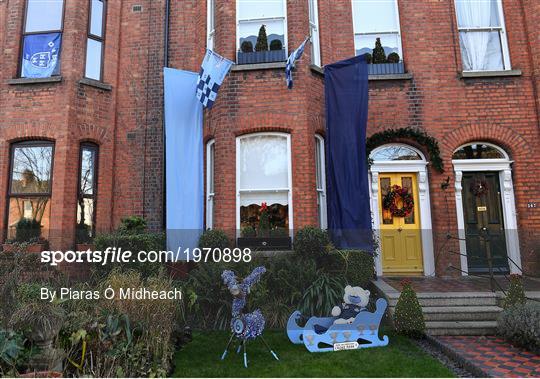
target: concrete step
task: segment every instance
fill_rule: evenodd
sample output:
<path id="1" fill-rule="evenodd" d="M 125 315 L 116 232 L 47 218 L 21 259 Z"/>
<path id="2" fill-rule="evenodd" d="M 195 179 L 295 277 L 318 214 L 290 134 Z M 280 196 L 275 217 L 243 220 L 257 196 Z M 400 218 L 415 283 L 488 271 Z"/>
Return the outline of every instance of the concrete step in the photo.
<path id="1" fill-rule="evenodd" d="M 422 307 L 439 307 L 462 306 L 497 306 L 497 298 L 496 294 L 488 292 L 484 293 L 480 292 L 475 293 L 473 292 L 450 292 L 446 293 L 421 293 L 417 295 L 419 302 Z M 389 296 L 389 306 L 394 308 L 397 303 L 398 296 Z"/>
<path id="2" fill-rule="evenodd" d="M 502 308 L 495 306 L 455 306 L 451 307 L 423 307 L 424 319 L 427 321 L 495 321 L 502 310 Z"/>
<path id="3" fill-rule="evenodd" d="M 497 321 L 426 321 L 426 333 L 432 335 L 485 335 L 496 333 Z"/>

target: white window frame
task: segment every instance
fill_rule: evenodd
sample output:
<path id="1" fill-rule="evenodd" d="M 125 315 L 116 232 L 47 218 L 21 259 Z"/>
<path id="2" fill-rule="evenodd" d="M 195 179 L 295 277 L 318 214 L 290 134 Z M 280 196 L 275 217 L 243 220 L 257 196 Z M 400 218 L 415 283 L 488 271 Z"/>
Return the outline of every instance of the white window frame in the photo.
<path id="1" fill-rule="evenodd" d="M 291 237 L 294 228 L 293 221 L 293 208 L 292 185 L 292 168 L 291 145 L 291 137 L 289 133 L 273 132 L 261 132 L 259 133 L 252 133 L 240 136 L 236 138 L 236 223 L 237 235 L 240 236 L 241 226 L 240 212 L 241 198 L 241 193 L 266 192 L 287 192 L 288 204 L 288 215 L 289 233 Z M 284 188 L 266 190 L 264 189 L 240 189 L 240 164 L 241 140 L 257 136 L 274 136 L 285 137 L 287 145 L 288 175 L 288 186 Z"/>
<path id="2" fill-rule="evenodd" d="M 206 147 L 206 229 L 213 229 L 214 202 L 215 188 L 215 140 L 213 139 L 208 141 Z M 210 183 L 212 183 L 212 192 L 210 187 Z M 214 153 L 212 155 L 212 147 Z"/>
<path id="3" fill-rule="evenodd" d="M 316 182 L 316 187 L 317 195 L 319 227 L 325 230 L 327 229 L 327 210 L 326 193 L 325 152 L 325 142 L 323 137 L 317 134 L 316 133 L 315 138 L 316 147 L 315 145 L 315 153 L 316 165 L 315 169 L 320 168 L 320 177 L 321 187 L 318 186 L 317 179 Z M 317 155 L 317 145 L 319 148 L 319 155 Z"/>
<path id="4" fill-rule="evenodd" d="M 283 48 L 285 51 L 285 57 L 288 57 L 288 42 L 287 19 L 287 0 L 282 0 L 284 12 L 284 16 L 280 17 L 272 17 L 262 18 L 246 19 L 240 20 L 238 17 L 239 13 L 240 1 L 236 0 L 236 49 L 237 55 L 240 50 L 240 38 L 239 34 L 240 24 L 243 23 L 257 22 L 264 23 L 264 21 L 272 21 L 283 20 L 284 24 L 284 43 Z"/>
<path id="5" fill-rule="evenodd" d="M 215 28 L 215 0 L 207 0 L 207 49 L 212 50 L 213 50 L 214 46 Z"/>
<path id="6" fill-rule="evenodd" d="M 456 16 L 456 24 L 458 31 L 458 41 L 460 48 L 460 57 L 461 55 L 461 46 L 460 33 L 470 31 L 483 32 L 498 31 L 501 42 L 501 46 L 503 62 L 503 70 L 506 71 L 511 70 L 511 65 L 509 49 L 506 31 L 504 12 L 502 2 L 502 0 L 497 0 L 497 6 L 500 23 L 500 27 L 491 27 L 469 28 L 460 28 L 459 25 L 457 4 L 457 0 L 454 0 L 454 5 Z M 462 70 L 465 72 L 488 72 L 494 70 Z M 463 64 L 463 57 L 462 59 L 462 66 Z"/>
<path id="7" fill-rule="evenodd" d="M 308 7 L 310 31 L 312 52 L 311 56 L 311 60 L 312 64 L 321 68 L 320 40 L 319 35 L 318 3 L 318 0 L 308 0 Z M 313 20 L 311 17 L 313 14 Z"/>
<path id="8" fill-rule="evenodd" d="M 400 20 L 399 11 L 398 0 L 393 0 L 395 4 L 395 16 L 396 20 L 397 30 L 393 30 L 372 32 L 357 32 L 357 26 L 355 22 L 354 11 L 354 5 L 353 3 L 357 0 L 351 0 L 352 14 L 353 18 L 354 44 L 354 56 L 356 56 L 356 36 L 371 35 L 384 35 L 384 34 L 388 35 L 397 34 L 398 38 L 398 52 L 401 62 L 405 60 L 403 54 L 401 32 Z"/>

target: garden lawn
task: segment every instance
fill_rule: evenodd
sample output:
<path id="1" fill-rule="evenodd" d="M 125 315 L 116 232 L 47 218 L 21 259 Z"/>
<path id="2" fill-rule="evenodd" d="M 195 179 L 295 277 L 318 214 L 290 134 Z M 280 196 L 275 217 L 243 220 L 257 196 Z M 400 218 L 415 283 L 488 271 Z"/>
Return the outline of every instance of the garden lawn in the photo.
<path id="1" fill-rule="evenodd" d="M 263 336 L 279 357 L 280 361 L 275 360 L 260 340 L 250 341 L 247 346 L 249 368 L 243 368 L 243 353 L 237 354 L 233 345 L 224 361 L 219 360 L 228 340 L 229 332 L 195 332 L 192 341 L 176 353 L 174 377 L 454 377 L 453 373 L 438 361 L 421 350 L 408 338 L 390 334 L 389 346 L 347 351 L 320 353 L 309 353 L 303 345 L 294 345 L 288 339 L 284 331 L 267 331 Z"/>

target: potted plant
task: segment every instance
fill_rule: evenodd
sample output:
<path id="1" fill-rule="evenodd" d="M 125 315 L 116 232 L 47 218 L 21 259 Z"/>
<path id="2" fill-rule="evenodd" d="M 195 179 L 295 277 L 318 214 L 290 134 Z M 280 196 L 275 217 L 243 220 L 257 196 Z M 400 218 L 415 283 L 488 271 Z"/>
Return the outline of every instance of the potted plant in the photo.
<path id="1" fill-rule="evenodd" d="M 35 219 L 21 218 L 16 225 L 16 234 L 14 239 L 8 240 L 2 246 L 4 252 L 14 252 L 23 250 L 30 253 L 38 253 L 46 249 L 47 241 L 41 237 L 41 223 Z"/>
<path id="2" fill-rule="evenodd" d="M 270 214 L 270 209 L 264 201 L 259 209 L 258 225 L 256 229 L 253 225 L 249 225 L 243 228 L 241 232 L 241 237 L 237 239 L 237 244 L 239 248 L 244 248 L 248 247 L 260 250 L 286 250 L 291 248 L 291 239 L 286 228 L 275 225 Z"/>
<path id="3" fill-rule="evenodd" d="M 251 36 L 244 38 L 242 42 L 241 41 L 240 51 L 238 51 L 238 64 L 252 64 L 274 62 L 285 61 L 286 57 L 282 42 L 279 35 L 270 34 L 273 38 L 268 45 L 268 38 L 265 25 L 261 25 L 256 40 L 255 48 L 253 48 L 253 44 L 250 39 L 254 40 L 256 36 Z"/>
<path id="4" fill-rule="evenodd" d="M 398 53 L 394 52 L 390 53 L 387 57 L 381 42 L 380 38 L 376 38 L 375 46 L 371 54 L 367 53 L 364 55 L 368 64 L 368 75 L 375 75 L 401 74 L 405 72 L 404 65 Z"/>

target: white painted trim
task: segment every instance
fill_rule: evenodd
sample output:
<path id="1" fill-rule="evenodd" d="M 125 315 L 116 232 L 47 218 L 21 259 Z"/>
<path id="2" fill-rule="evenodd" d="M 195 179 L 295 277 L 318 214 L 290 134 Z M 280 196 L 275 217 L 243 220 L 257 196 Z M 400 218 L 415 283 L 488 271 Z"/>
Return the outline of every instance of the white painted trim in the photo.
<path id="1" fill-rule="evenodd" d="M 509 258 L 509 267 L 511 273 L 521 274 L 521 258 L 517 225 L 517 218 L 511 170 L 512 161 L 508 159 L 473 159 L 469 160 L 452 160 L 455 174 L 455 193 L 457 220 L 460 251 L 460 260 L 462 275 L 468 275 L 468 270 L 467 251 L 465 239 L 465 231 L 464 214 L 462 196 L 462 180 L 463 172 L 480 171 L 492 171 L 499 172 L 499 176 L 501 192 L 501 202 L 502 206 L 505 231 L 507 253 Z M 509 156 L 499 146 L 491 145 L 502 151 L 507 158 Z M 489 144 L 480 142 L 474 142 L 480 144 Z M 512 263 L 513 260 L 516 264 Z"/>
<path id="2" fill-rule="evenodd" d="M 213 229 L 213 217 L 214 201 L 214 197 L 215 193 L 210 191 L 209 184 L 212 177 L 214 178 L 214 188 L 215 186 L 215 140 L 213 139 L 207 142 L 206 151 L 206 229 Z M 211 147 L 214 146 L 214 157 L 211 156 Z M 209 170 L 209 163 L 212 162 L 212 170 Z"/>
<path id="3" fill-rule="evenodd" d="M 257 133 L 253 133 L 240 136 L 236 138 L 236 209 L 236 222 L 237 236 L 240 237 L 240 198 L 241 192 L 246 192 L 240 190 L 240 154 L 241 140 L 258 136 L 278 136 L 286 138 L 287 144 L 288 174 L 288 188 L 286 189 L 288 193 L 288 206 L 289 228 L 289 235 L 292 237 L 294 227 L 293 212 L 292 180 L 292 167 L 291 144 L 291 137 L 289 133 L 271 132 L 261 132 Z"/>
<path id="4" fill-rule="evenodd" d="M 318 11 L 318 0 L 309 0 L 308 7 L 313 7 L 312 11 L 314 16 L 313 20 L 309 20 L 310 25 L 310 29 L 312 52 L 312 64 L 317 65 L 315 66 L 321 67 L 320 42 L 319 24 Z M 308 11 L 309 14 L 309 8 Z"/>
<path id="5" fill-rule="evenodd" d="M 403 144 L 387 144 L 377 148 L 373 152 L 389 146 L 404 146 L 413 150 L 419 154 L 422 160 L 412 161 L 374 161 L 370 169 L 370 177 L 371 181 L 370 192 L 370 199 L 373 224 L 373 228 L 376 232 L 376 237 L 380 242 L 379 191 L 379 173 L 385 173 L 408 172 L 417 173 L 421 236 L 422 240 L 423 266 L 425 276 L 435 276 L 435 267 L 432 226 L 430 195 L 429 192 L 429 182 L 427 172 L 427 162 L 422 152 L 411 146 Z M 375 261 L 376 274 L 379 276 L 383 275 L 382 264 L 382 253 L 380 243 L 377 249 L 377 255 Z"/>
<path id="6" fill-rule="evenodd" d="M 215 30 L 215 0 L 207 0 L 207 49 L 212 50 L 213 50 L 214 46 Z M 211 24 L 213 24 L 214 28 L 212 30 L 211 28 Z M 210 23 L 212 18 L 213 18 L 214 23 Z"/>
<path id="7" fill-rule="evenodd" d="M 317 134 L 315 136 L 316 142 L 320 147 L 320 160 L 318 163 L 320 167 L 321 171 L 322 198 L 321 200 L 320 209 L 321 214 L 319 216 L 320 228 L 326 230 L 327 228 L 327 219 L 326 182 L 326 177 L 325 154 L 325 145 L 324 138 Z M 318 198 L 319 189 L 316 188 Z"/>

